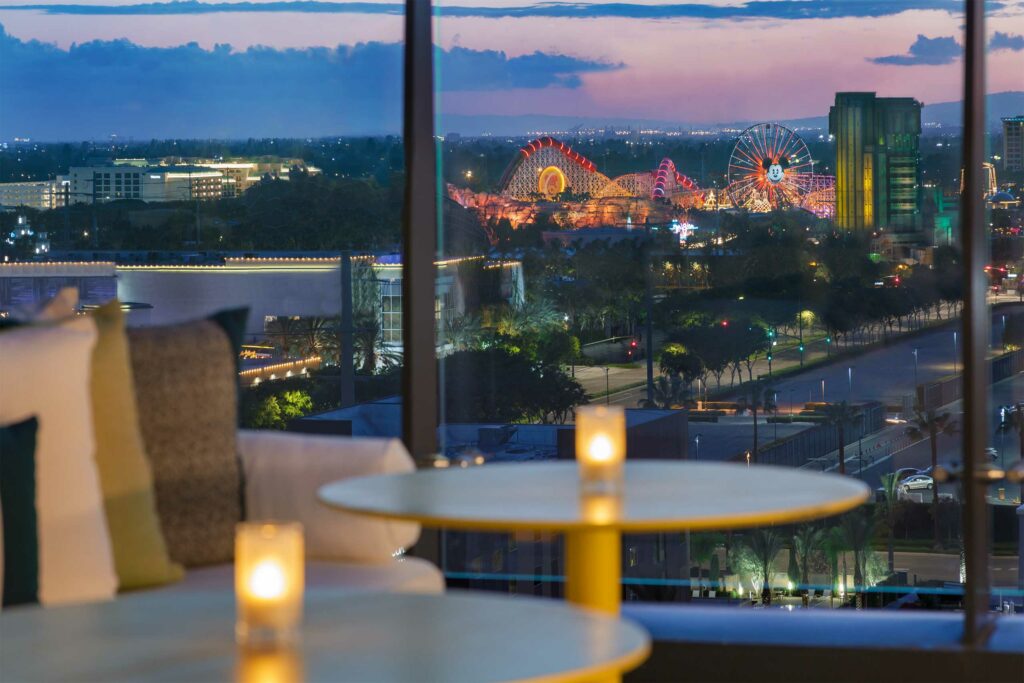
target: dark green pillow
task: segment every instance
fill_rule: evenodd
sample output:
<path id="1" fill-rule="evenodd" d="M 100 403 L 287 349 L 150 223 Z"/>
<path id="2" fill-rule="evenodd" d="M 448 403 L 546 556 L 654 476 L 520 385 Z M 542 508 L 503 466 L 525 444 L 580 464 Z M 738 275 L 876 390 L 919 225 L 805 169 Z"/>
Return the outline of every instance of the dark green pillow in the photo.
<path id="1" fill-rule="evenodd" d="M 0 429 L 0 508 L 2 512 L 3 550 L 3 572 L 2 603 L 4 607 L 29 603 L 38 603 L 39 581 L 39 548 L 36 503 L 35 451 L 38 422 L 34 417 Z"/>

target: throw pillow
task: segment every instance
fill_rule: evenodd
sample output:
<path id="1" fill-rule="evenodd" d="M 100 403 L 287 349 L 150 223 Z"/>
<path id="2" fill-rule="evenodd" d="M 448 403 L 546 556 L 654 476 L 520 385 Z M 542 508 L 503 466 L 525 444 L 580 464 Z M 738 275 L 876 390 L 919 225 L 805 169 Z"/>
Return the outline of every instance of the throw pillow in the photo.
<path id="1" fill-rule="evenodd" d="M 96 443 L 96 458 L 120 590 L 124 591 L 165 584 L 183 578 L 183 569 L 170 560 L 156 508 L 152 471 L 144 449 L 139 423 L 128 345 L 120 303 L 115 300 L 97 308 L 90 315 L 95 322 L 99 338 L 92 355 L 91 395 Z"/>
<path id="2" fill-rule="evenodd" d="M 90 393 L 91 354 L 97 338 L 96 326 L 91 318 L 81 317 L 54 324 L 17 327 L 0 335 L 0 424 L 13 424 L 35 416 L 39 422 L 36 453 L 36 468 L 39 553 L 39 600 L 46 605 L 111 598 L 118 586 L 94 456 L 95 446 Z"/>
<path id="3" fill-rule="evenodd" d="M 236 450 L 238 391 L 237 361 L 238 347 L 231 339 L 240 339 L 247 310 L 220 314 L 215 318 L 165 326 L 131 328 L 127 330 L 142 437 L 152 467 L 158 512 L 171 559 L 189 567 L 229 562 L 233 559 L 234 527 L 243 517 L 241 471 Z"/>
<path id="4" fill-rule="evenodd" d="M 0 586 L 3 607 L 38 602 L 39 568 L 39 550 L 36 505 L 35 449 L 38 422 L 35 417 L 0 429 L 0 529 L 0 547 L 2 579 Z"/>

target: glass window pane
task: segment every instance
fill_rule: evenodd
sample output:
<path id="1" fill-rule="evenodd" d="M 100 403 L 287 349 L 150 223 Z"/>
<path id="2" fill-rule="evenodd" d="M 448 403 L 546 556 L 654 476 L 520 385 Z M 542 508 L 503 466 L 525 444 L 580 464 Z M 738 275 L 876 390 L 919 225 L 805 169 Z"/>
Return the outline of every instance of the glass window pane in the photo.
<path id="1" fill-rule="evenodd" d="M 442 156 L 443 259 L 459 258 L 459 277 L 473 270 L 472 286 L 457 286 L 438 344 L 444 385 L 441 435 L 445 455 L 464 463 L 572 459 L 573 407 L 587 402 L 626 406 L 632 445 L 627 459 L 662 458 L 801 468 L 861 479 L 873 492 L 870 503 L 839 518 L 769 529 L 631 536 L 623 541 L 623 595 L 626 600 L 759 602 L 815 607 L 912 605 L 925 608 L 958 607 L 962 599 L 960 498 L 956 486 L 935 481 L 934 468 L 961 460 L 962 288 L 959 212 L 961 159 L 962 7 L 909 10 L 895 4 L 868 15 L 845 8 L 827 16 L 792 16 L 772 2 L 757 16 L 740 3 L 675 5 L 654 17 L 594 2 L 553 15 L 531 9 L 440 12 L 437 104 Z M 444 546 L 448 580 L 476 587 L 560 595 L 561 539 L 449 533 Z M 1020 52 L 992 49 L 991 90 L 1009 89 Z M 989 116 L 1014 114 L 1015 96 L 991 95 Z M 1018 18 L 999 16 L 997 31 L 1019 31 Z M 476 560 L 505 550 L 500 570 Z M 438 289 L 452 281 L 445 266 L 439 272 Z M 1019 190 L 1017 175 L 1000 182 Z M 486 242 L 466 242 L 482 229 Z M 1016 385 L 1017 369 L 1002 386 Z"/>
<path id="2" fill-rule="evenodd" d="M 129 325 L 163 325 L 242 305 L 251 309 L 240 361 L 242 426 L 282 429 L 313 413 L 329 431 L 367 431 L 348 405 L 396 396 L 402 348 L 400 225 L 404 179 L 402 123 L 403 16 L 393 10 L 259 2 L 225 6 L 213 14 L 193 8 L 118 4 L 98 10 L 0 8 L 0 51 L 4 56 L 0 86 L 0 193 L 3 261 L 54 261 L 60 264 L 0 267 L 0 312 L 32 306 L 64 285 L 77 286 L 83 306 L 93 306 L 116 296 L 125 303 Z M 396 437 L 401 421 L 369 421 Z"/>

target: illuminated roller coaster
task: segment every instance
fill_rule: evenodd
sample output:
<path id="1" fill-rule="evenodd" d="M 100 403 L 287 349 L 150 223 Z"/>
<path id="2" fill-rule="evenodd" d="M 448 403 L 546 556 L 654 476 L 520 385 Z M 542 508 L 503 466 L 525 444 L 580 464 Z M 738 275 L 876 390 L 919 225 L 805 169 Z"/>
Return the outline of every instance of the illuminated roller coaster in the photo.
<path id="1" fill-rule="evenodd" d="M 702 191 L 694 180 L 678 172 L 671 159 L 664 158 L 656 171 L 625 174 L 612 179 L 598 171 L 594 163 L 557 139 L 547 136 L 535 140 L 523 147 L 505 170 L 498 187 L 499 194 L 520 201 L 544 199 L 552 200 L 567 192 L 596 199 L 625 197 L 630 198 L 662 199 L 696 206 L 702 202 Z"/>

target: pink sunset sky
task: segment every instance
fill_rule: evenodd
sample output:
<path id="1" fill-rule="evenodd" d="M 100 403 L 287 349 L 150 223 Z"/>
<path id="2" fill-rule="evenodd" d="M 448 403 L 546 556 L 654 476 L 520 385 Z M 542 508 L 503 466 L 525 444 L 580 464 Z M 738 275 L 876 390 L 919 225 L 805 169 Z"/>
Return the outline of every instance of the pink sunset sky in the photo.
<path id="1" fill-rule="evenodd" d="M 933 63 L 876 63 L 872 59 L 905 55 L 918 38 L 961 40 L 962 16 L 948 12 L 949 0 L 935 0 L 935 9 L 889 12 L 882 16 L 836 16 L 832 18 L 795 19 L 786 17 L 726 18 L 685 17 L 637 18 L 620 16 L 564 17 L 534 16 L 513 17 L 443 16 L 449 3 L 442 3 L 434 37 L 441 47 L 501 51 L 509 58 L 540 53 L 565 56 L 615 67 L 580 71 L 572 82 L 547 83 L 541 87 L 477 88 L 465 81 L 452 88 L 442 69 L 438 102 L 442 112 L 469 115 L 549 114 L 588 117 L 630 117 L 696 123 L 793 118 L 824 115 L 838 90 L 871 90 L 887 96 L 912 96 L 927 104 L 960 98 L 962 64 L 958 56 L 920 60 Z M 403 22 L 396 14 L 269 12 L 237 12 L 151 16 L 59 14 L 37 9 L 12 9 L 25 1 L 0 0 L 0 21 L 8 35 L 21 41 L 38 40 L 66 50 L 71 44 L 124 39 L 142 47 L 171 47 L 193 42 L 206 49 L 228 43 L 236 53 L 253 46 L 295 49 L 401 41 Z M 989 92 L 1024 89 L 1024 0 L 1005 0 L 989 14 L 988 31 L 1005 34 L 1007 47 L 989 52 Z M 116 6 L 136 4 L 127 0 L 59 0 L 45 4 Z M 458 5 L 477 7 L 530 7 L 532 3 L 460 0 Z M 733 0 L 705 0 L 700 6 L 742 9 L 746 4 Z M 398 72 L 380 74 L 381 78 L 400 79 Z M 827 3 L 843 9 L 844 0 Z M 915 6 L 931 6 L 921 0 Z"/>

